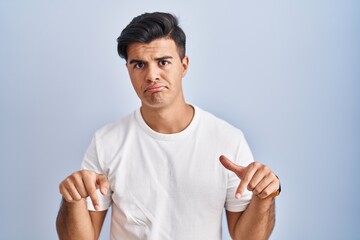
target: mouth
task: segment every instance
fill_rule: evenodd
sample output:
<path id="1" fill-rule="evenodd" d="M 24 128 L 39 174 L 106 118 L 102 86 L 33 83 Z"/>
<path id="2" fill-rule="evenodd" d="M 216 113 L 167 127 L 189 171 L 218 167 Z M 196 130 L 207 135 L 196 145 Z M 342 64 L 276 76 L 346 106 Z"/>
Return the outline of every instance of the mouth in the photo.
<path id="1" fill-rule="evenodd" d="M 155 85 L 151 85 L 146 87 L 144 91 L 144 92 L 148 92 L 152 93 L 159 92 L 167 88 L 165 85 L 157 84 Z"/>

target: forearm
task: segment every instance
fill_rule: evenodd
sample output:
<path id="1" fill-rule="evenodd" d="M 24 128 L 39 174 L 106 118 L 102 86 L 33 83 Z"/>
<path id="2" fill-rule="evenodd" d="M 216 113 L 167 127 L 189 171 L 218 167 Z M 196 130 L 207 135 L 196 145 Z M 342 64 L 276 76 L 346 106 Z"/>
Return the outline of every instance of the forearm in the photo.
<path id="1" fill-rule="evenodd" d="M 275 202 L 274 198 L 261 199 L 256 196 L 254 196 L 251 201 L 249 206 L 243 213 L 237 222 L 235 229 L 234 238 L 240 240 L 246 239 L 247 240 L 264 240 L 269 239 L 271 233 L 274 227 L 275 221 Z"/>
<path id="2" fill-rule="evenodd" d="M 94 229 L 92 223 L 89 213 L 87 208 L 85 199 L 72 203 L 69 203 L 63 200 L 57 218 L 56 225 L 58 234 L 60 240 L 69 240 L 73 239 L 80 240 L 88 240 L 95 239 Z"/>

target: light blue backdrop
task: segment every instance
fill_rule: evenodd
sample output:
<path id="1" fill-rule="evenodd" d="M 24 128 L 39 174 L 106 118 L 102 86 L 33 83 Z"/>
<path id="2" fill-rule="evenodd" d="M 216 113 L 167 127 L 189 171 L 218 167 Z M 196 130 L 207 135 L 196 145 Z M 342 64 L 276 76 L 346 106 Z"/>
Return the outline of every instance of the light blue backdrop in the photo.
<path id="1" fill-rule="evenodd" d="M 177 14 L 188 37 L 188 53 L 191 65 L 184 83 L 187 100 L 223 118 L 242 129 L 246 135 L 256 159 L 268 165 L 281 177 L 284 191 L 277 201 L 277 223 L 271 239 L 303 240 L 312 239 L 360 239 L 359 220 L 360 204 L 360 127 L 360 2 L 355 0 L 249 1 L 151 1 L 147 0 L 129 1 L 42 1 L 38 0 L 26 1 L 0 0 L 0 131 L 0 180 L 1 184 L 0 239 L 56 239 L 55 220 L 60 200 L 58 185 L 62 179 L 78 168 L 84 152 L 95 129 L 130 112 L 140 105 L 131 86 L 123 61 L 116 54 L 116 39 L 123 27 L 135 16 L 146 11 L 168 11 Z M 101 239 L 108 239 L 108 218 Z M 223 239 L 228 239 L 226 228 Z"/>

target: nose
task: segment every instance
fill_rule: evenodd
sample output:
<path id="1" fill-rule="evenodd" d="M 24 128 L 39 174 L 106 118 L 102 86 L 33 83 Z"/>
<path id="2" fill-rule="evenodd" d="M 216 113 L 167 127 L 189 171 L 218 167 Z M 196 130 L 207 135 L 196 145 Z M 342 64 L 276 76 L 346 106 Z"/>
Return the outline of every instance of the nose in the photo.
<path id="1" fill-rule="evenodd" d="M 151 82 L 158 81 L 160 78 L 160 70 L 157 65 L 153 64 L 149 64 L 146 70 L 145 79 L 147 82 Z"/>

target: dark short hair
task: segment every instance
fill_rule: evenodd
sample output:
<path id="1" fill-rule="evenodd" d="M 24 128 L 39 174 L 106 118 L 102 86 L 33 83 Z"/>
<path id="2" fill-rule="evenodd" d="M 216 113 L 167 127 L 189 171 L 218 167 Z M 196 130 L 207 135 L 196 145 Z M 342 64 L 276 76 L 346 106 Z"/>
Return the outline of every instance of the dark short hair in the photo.
<path id="1" fill-rule="evenodd" d="M 130 43 L 149 43 L 154 40 L 162 38 L 168 38 L 173 39 L 177 47 L 180 58 L 183 59 L 185 56 L 185 50 L 186 38 L 185 34 L 181 28 L 179 27 L 178 20 L 174 15 L 168 13 L 158 12 L 152 13 L 145 13 L 134 18 L 123 30 L 117 40 L 118 43 L 117 48 L 119 56 L 127 61 L 127 49 Z"/>

